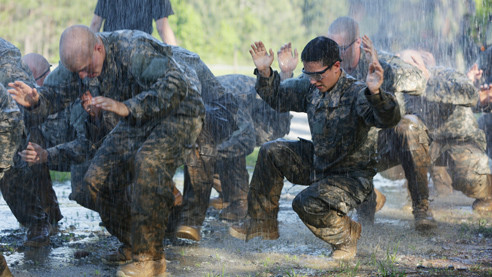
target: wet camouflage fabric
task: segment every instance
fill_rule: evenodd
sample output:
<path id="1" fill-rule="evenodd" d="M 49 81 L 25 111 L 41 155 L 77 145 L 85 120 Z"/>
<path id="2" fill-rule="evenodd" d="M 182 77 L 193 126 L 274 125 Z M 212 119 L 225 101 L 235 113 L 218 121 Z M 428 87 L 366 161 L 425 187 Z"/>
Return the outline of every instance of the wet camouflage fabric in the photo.
<path id="1" fill-rule="evenodd" d="M 4 86 L 0 82 L 0 139 L 2 147 L 0 153 L 0 170 L 2 176 L 4 171 L 8 170 L 13 164 L 13 157 L 18 148 L 21 138 L 23 130 L 22 125 L 23 127 L 22 113 L 14 100 L 10 96 Z"/>
<path id="2" fill-rule="evenodd" d="M 364 84 L 343 72 L 340 79 L 332 90 L 328 93 L 321 93 L 305 78 L 289 79 L 281 83 L 277 72 L 269 78 L 258 78 L 256 89 L 259 95 L 276 110 L 282 112 L 288 111 L 307 112 L 308 120 L 314 145 L 314 159 L 315 179 L 324 177 L 324 173 L 365 172 L 366 176 L 373 176 L 375 173 L 372 166 L 374 161 L 363 152 L 359 151 L 362 146 L 366 142 L 369 129 L 374 126 L 382 128 L 387 128 L 396 125 L 400 118 L 398 104 L 393 96 L 384 92 L 377 95 L 370 95 Z"/>
<path id="3" fill-rule="evenodd" d="M 98 34 L 105 47 L 106 55 L 102 72 L 94 81 L 98 82 L 99 94 L 122 102 L 130 109 L 130 115 L 120 120 L 116 126 L 105 138 L 96 153 L 84 178 L 84 183 L 88 185 L 92 198 L 96 203 L 101 191 L 105 191 L 109 185 L 106 181 L 113 170 L 119 168 L 130 159 L 134 159 L 133 164 L 135 175 L 132 181 L 131 222 L 132 248 L 135 260 L 155 259 L 162 256 L 162 241 L 169 212 L 174 200 L 172 189 L 172 178 L 177 167 L 184 163 L 185 158 L 192 148 L 201 129 L 205 109 L 197 87 L 191 83 L 183 73 L 181 67 L 173 58 L 173 48 L 161 43 L 145 33 L 136 31 L 118 31 L 118 32 Z M 41 102 L 35 113 L 48 114 L 57 111 L 81 95 L 86 89 L 77 75 L 57 68 L 49 75 L 54 74 L 51 80 L 40 94 Z"/>
<path id="4" fill-rule="evenodd" d="M 21 160 L 19 155 L 14 155 L 14 167 L 7 171 L 4 177 L 0 182 L 0 187 L 4 198 L 12 212 L 19 222 L 26 226 L 33 224 L 40 224 L 49 222 L 55 223 L 62 218 L 55 192 L 52 187 L 52 183 L 49 174 L 49 168 L 45 165 L 37 165 L 28 167 L 26 163 Z M 20 51 L 12 44 L 0 38 L 0 83 L 6 86 L 11 82 L 18 80 L 23 81 L 27 84 L 33 86 L 35 82 L 31 72 L 27 65 L 22 62 Z M 24 109 L 20 109 L 15 102 L 13 102 L 10 97 L 9 108 L 12 117 L 9 124 L 15 124 L 14 128 L 9 131 L 12 136 L 10 145 L 19 145 L 18 151 L 24 150 L 30 138 L 29 129 L 38 124 L 42 118 L 32 117 L 27 114 Z M 6 105 L 6 102 L 2 99 L 2 105 Z M 8 124 L 1 127 L 7 128 Z M 14 115 L 23 117 L 19 118 Z"/>
<path id="5" fill-rule="evenodd" d="M 470 107 L 475 106 L 478 100 L 478 91 L 473 84 L 465 74 L 459 72 L 452 68 L 438 67 L 434 67 L 429 70 L 432 76 L 428 81 L 424 96 L 426 101 L 437 102 L 444 104 L 449 104 L 466 106 Z"/>
<path id="6" fill-rule="evenodd" d="M 371 95 L 364 85 L 342 71 L 340 78 L 334 88 L 326 93 L 321 93 L 305 78 L 290 79 L 280 83 L 280 77 L 276 71 L 269 79 L 258 76 L 256 87 L 258 94 L 275 109 L 282 112 L 289 110 L 307 113 L 313 140 L 288 141 L 280 139 L 262 145 L 250 186 L 248 197 L 248 214 L 252 219 L 276 220 L 279 207 L 279 202 L 284 176 L 292 183 L 309 186 L 297 196 L 296 211 L 303 210 L 299 215 L 305 222 L 308 217 L 314 220 L 310 223 L 316 228 L 334 228 L 332 220 L 334 215 L 342 215 L 363 202 L 373 189 L 372 178 L 375 174 L 374 156 L 364 150 L 367 142 L 367 134 L 371 126 L 392 127 L 399 121 L 400 117 L 397 101 L 391 96 L 382 91 L 380 95 Z"/>
<path id="7" fill-rule="evenodd" d="M 463 78 L 450 78 L 452 69 L 434 68 L 432 80 L 436 85 L 427 86 L 426 94 L 412 105 L 413 110 L 422 118 L 429 130 L 429 135 L 432 140 L 430 147 L 430 156 L 432 164 L 438 166 L 446 166 L 452 181 L 453 188 L 462 192 L 469 197 L 482 198 L 488 196 L 490 186 L 487 175 L 491 173 L 488 163 L 488 158 L 485 153 L 486 145 L 485 134 L 479 128 L 471 107 L 475 101 L 471 95 L 471 91 L 476 89 L 469 86 L 470 82 Z M 435 102 L 427 99 L 427 94 L 431 95 L 430 99 L 434 100 L 437 93 L 428 90 L 447 88 L 449 95 L 461 95 L 456 102 L 463 105 L 441 102 Z M 463 103 L 463 99 L 469 99 L 468 103 Z M 459 80 L 463 80 L 464 84 L 458 84 Z M 452 75 L 461 76 L 459 72 Z M 438 73 L 444 70 L 444 74 Z"/>

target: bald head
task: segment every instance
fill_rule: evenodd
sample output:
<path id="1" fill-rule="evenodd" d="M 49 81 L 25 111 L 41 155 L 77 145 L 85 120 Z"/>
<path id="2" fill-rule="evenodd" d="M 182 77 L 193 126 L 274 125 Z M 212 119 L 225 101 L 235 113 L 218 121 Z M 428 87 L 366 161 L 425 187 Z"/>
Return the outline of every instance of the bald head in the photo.
<path id="1" fill-rule="evenodd" d="M 29 67 L 38 85 L 43 85 L 44 78 L 47 76 L 50 71 L 51 66 L 47 60 L 41 55 L 36 53 L 30 53 L 22 57 L 22 61 Z"/>
<path id="2" fill-rule="evenodd" d="M 80 68 L 86 61 L 91 59 L 93 53 L 94 47 L 97 43 L 97 39 L 95 35 L 87 26 L 79 25 L 75 25 L 67 28 L 62 34 L 60 40 L 59 48 L 60 54 L 60 58 L 63 65 L 72 72 L 77 72 L 82 68 Z"/>
<path id="3" fill-rule="evenodd" d="M 352 41 L 359 37 L 359 26 L 358 24 L 353 18 L 344 16 L 345 17 L 340 17 L 335 20 L 329 27 L 327 36 L 333 39 L 333 36 L 343 36 L 346 40 L 351 41 Z"/>

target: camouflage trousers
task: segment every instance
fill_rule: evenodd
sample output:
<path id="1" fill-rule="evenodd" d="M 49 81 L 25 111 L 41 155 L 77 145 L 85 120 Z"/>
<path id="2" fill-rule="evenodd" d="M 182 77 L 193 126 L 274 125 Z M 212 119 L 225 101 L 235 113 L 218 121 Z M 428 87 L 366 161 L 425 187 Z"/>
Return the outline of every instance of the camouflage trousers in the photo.
<path id="1" fill-rule="evenodd" d="M 84 177 L 83 186 L 87 187 L 91 196 L 91 203 L 95 203 L 99 212 L 104 214 L 97 203 L 112 201 L 113 197 L 108 200 L 104 199 L 106 192 L 120 189 L 118 185 L 114 186 L 108 181 L 110 175 L 122 172 L 122 163 L 129 162 L 132 170 L 132 177 L 128 184 L 130 188 L 130 201 L 124 201 L 113 204 L 120 210 L 109 209 L 108 214 L 117 212 L 126 213 L 123 217 L 115 216 L 115 218 L 131 218 L 125 228 L 129 228 L 129 239 L 122 237 L 120 233 L 114 233 L 123 243 L 127 243 L 132 247 L 133 259 L 137 261 L 162 258 L 163 254 L 162 241 L 164 237 L 169 214 L 174 202 L 172 178 L 178 166 L 184 164 L 184 160 L 191 150 L 202 127 L 203 119 L 177 115 L 173 115 L 157 122 L 149 123 L 142 126 L 132 126 L 122 121 L 112 130 L 96 153 Z M 125 185 L 122 193 L 127 189 L 127 185 Z"/>
<path id="2" fill-rule="evenodd" d="M 219 176 L 221 184 L 223 201 L 230 203 L 240 200 L 247 200 L 247 196 L 249 189 L 249 175 L 246 166 L 246 156 L 237 156 L 239 157 L 222 158 L 218 158 L 215 171 Z"/>
<path id="3" fill-rule="evenodd" d="M 45 163 L 28 167 L 14 167 L 5 172 L 3 179 L 0 180 L 0 189 L 5 200 L 17 220 L 23 225 L 28 227 L 32 225 L 49 223 L 56 224 L 62 217 L 56 195 L 53 189 L 48 167 Z"/>
<path id="4" fill-rule="evenodd" d="M 411 115 L 405 115 L 395 127 L 386 129 L 380 129 L 377 135 L 377 150 L 378 156 L 377 171 L 380 172 L 395 166 L 401 164 L 404 170 L 408 185 L 410 196 L 414 205 L 416 205 L 429 198 L 428 178 L 427 175 L 430 164 L 429 147 L 430 141 L 427 128 L 423 122 L 418 117 Z M 375 204 L 375 197 L 371 196 L 368 202 L 358 209 L 359 217 L 370 222 L 374 222 Z M 368 136 L 375 136 L 373 128 Z"/>
<path id="5" fill-rule="evenodd" d="M 372 176 L 362 177 L 351 177 L 359 172 L 353 172 L 341 175 L 333 174 L 313 182 L 310 180 L 313 169 L 314 148 L 312 142 L 307 140 L 291 141 L 280 139 L 262 144 L 259 152 L 248 195 L 248 214 L 252 219 L 263 220 L 277 220 L 280 196 L 284 183 L 284 177 L 292 183 L 302 185 L 307 187 L 296 196 L 292 204 L 294 210 L 305 224 L 316 234 L 322 231 L 331 235 L 319 237 L 331 244 L 337 244 L 337 240 L 346 236 L 348 231 L 342 223 L 342 219 L 348 211 L 358 206 L 370 195 L 373 189 Z"/>
<path id="6" fill-rule="evenodd" d="M 488 158 L 484 151 L 472 143 L 460 142 L 449 142 L 441 143 L 437 141 L 433 141 L 430 148 L 431 157 L 433 166 L 440 167 L 445 167 L 447 171 L 437 170 L 432 170 L 431 173 L 433 180 L 446 180 L 451 181 L 451 185 L 454 189 L 462 192 L 467 196 L 472 198 L 481 199 L 487 198 L 492 196 L 492 185 L 490 181 L 490 177 L 491 172 L 488 161 Z M 447 176 L 440 176 L 447 173 Z"/>
<path id="7" fill-rule="evenodd" d="M 479 128 L 483 130 L 485 134 L 487 147 L 486 152 L 488 156 L 488 157 L 492 159 L 492 113 L 484 113 L 478 120 Z"/>

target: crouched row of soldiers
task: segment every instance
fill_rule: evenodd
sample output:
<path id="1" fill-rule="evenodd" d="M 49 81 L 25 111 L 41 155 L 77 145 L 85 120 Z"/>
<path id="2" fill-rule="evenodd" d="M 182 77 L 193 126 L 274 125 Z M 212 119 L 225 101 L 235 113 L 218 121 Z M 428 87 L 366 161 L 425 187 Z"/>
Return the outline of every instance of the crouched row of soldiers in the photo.
<path id="1" fill-rule="evenodd" d="M 372 179 L 376 172 L 398 164 L 403 164 L 413 205 L 416 230 L 426 230 L 437 226 L 429 209 L 427 171 L 433 165 L 432 176 L 449 173 L 453 187 L 476 199 L 473 209 L 489 211 L 492 194 L 483 134 L 476 126 L 471 109 L 477 102 L 478 91 L 465 76 L 451 69 L 429 68 L 431 78 L 424 76 L 425 69 L 416 67 L 393 55 L 377 54 L 368 38 L 359 39 L 356 66 L 345 67 L 342 61 L 350 60 L 337 45 L 348 45 L 333 23 L 328 37 L 318 37 L 308 43 L 302 53 L 303 76 L 281 82 L 280 74 L 271 70 L 273 55 L 258 41 L 250 51 L 256 66 L 257 78 L 235 75 L 215 77 L 196 54 L 179 47 L 168 46 L 141 32 L 127 31 L 93 34 L 85 25 L 66 28 L 60 40 L 60 65 L 47 78 L 42 86 L 36 86 L 30 70 L 22 63 L 19 50 L 5 40 L 0 40 L 2 84 L 11 86 L 10 95 L 2 88 L 2 142 L 2 194 L 18 221 L 28 227 L 27 246 L 40 246 L 49 243 L 50 224 L 55 224 L 62 218 L 49 178 L 49 168 L 70 168 L 72 179 L 71 199 L 88 208 L 97 211 L 108 231 L 122 242 L 121 248 L 105 257 L 110 262 L 125 262 L 116 270 L 119 276 L 157 276 L 167 271 L 162 242 L 166 233 L 174 233 L 179 237 L 200 240 L 200 227 L 204 220 L 215 175 L 220 180 L 222 195 L 221 205 L 228 204 L 219 217 L 228 220 L 243 220 L 229 229 L 232 236 L 247 240 L 260 235 L 265 239 L 275 239 L 279 237 L 277 217 L 284 177 L 296 184 L 308 186 L 294 199 L 293 207 L 307 227 L 317 236 L 331 245 L 336 259 L 354 258 L 362 226 L 346 215 L 352 209 L 357 209 L 361 221 L 371 223 L 385 196 L 374 192 Z M 307 112 L 312 139 L 295 141 L 275 140 L 262 145 L 250 187 L 244 159 L 255 146 L 282 136 L 289 132 L 290 116 L 287 111 Z M 185 164 L 185 180 L 182 200 L 172 181 L 176 168 Z M 70 141 L 57 141 L 46 137 L 47 130 L 64 130 L 73 129 Z M 296 64 L 280 62 L 283 76 L 291 76 Z M 296 59 L 289 46 L 279 50 L 279 59 Z M 62 127 L 50 128 L 54 118 Z"/>

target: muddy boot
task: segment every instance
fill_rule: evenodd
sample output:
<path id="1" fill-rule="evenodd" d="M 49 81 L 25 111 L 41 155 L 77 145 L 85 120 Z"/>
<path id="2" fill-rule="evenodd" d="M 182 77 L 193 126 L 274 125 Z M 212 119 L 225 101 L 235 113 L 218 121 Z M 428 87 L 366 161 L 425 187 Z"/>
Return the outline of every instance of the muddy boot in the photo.
<path id="1" fill-rule="evenodd" d="M 492 198 L 487 198 L 489 199 L 477 199 L 473 202 L 472 207 L 473 211 L 479 213 L 488 213 L 492 212 Z"/>
<path id="2" fill-rule="evenodd" d="M 5 259 L 3 255 L 0 254 L 0 277 L 11 277 L 13 276 L 8 267 Z"/>
<path id="3" fill-rule="evenodd" d="M 350 219 L 349 217 L 345 216 L 345 220 L 350 221 L 349 225 L 350 231 L 349 235 L 343 243 L 337 244 L 332 245 L 334 250 L 332 254 L 332 258 L 336 260 L 347 260 L 355 258 L 357 251 L 357 242 L 361 235 L 361 224 Z"/>
<path id="4" fill-rule="evenodd" d="M 413 213 L 415 221 L 415 229 L 418 231 L 428 231 L 432 229 L 437 228 L 437 224 L 433 217 L 433 216 L 429 207 L 429 203 L 428 200 L 420 200 L 419 203 L 414 203 L 413 208 Z"/>
<path id="5" fill-rule="evenodd" d="M 374 189 L 374 191 L 376 195 L 376 203 L 375 212 L 377 212 L 382 209 L 386 201 L 386 198 L 384 194 L 382 194 L 382 192 L 377 189 Z"/>
<path id="6" fill-rule="evenodd" d="M 247 215 L 247 208 L 248 210 L 247 200 L 239 200 L 233 202 L 227 207 L 222 210 L 219 215 L 219 218 L 222 220 L 234 221 L 238 221 L 245 218 Z"/>
<path id="7" fill-rule="evenodd" d="M 200 228 L 201 227 L 180 225 L 177 229 L 176 232 L 176 237 L 180 238 L 193 240 L 196 241 L 200 241 L 201 239 Z"/>
<path id="8" fill-rule="evenodd" d="M 246 241 L 246 242 L 255 237 L 261 236 L 263 240 L 275 240 L 279 238 L 278 223 L 276 219 L 270 220 L 257 220 L 247 217 L 244 221 L 239 224 L 232 225 L 229 229 L 229 234 L 234 237 L 238 239 Z"/>
<path id="9" fill-rule="evenodd" d="M 160 260 L 133 261 L 124 265 L 119 266 L 117 270 L 116 276 L 121 277 L 130 277 L 155 276 L 162 277 L 166 276 L 166 262 L 165 258 L 158 259 Z"/>
<path id="10" fill-rule="evenodd" d="M 29 228 L 27 232 L 27 238 L 25 242 L 24 241 L 24 246 L 29 247 L 40 247 L 49 245 L 50 241 L 50 233 L 51 227 L 49 223 L 38 223 L 36 224 L 32 224 Z"/>
<path id="11" fill-rule="evenodd" d="M 217 210 L 221 210 L 229 206 L 229 204 L 228 202 L 224 202 L 222 197 L 218 197 L 210 199 L 209 204 L 209 205 Z"/>
<path id="12" fill-rule="evenodd" d="M 121 245 L 117 250 L 106 255 L 102 258 L 105 263 L 110 264 L 124 264 L 129 262 L 132 260 L 132 256 L 131 247 L 128 245 Z"/>

